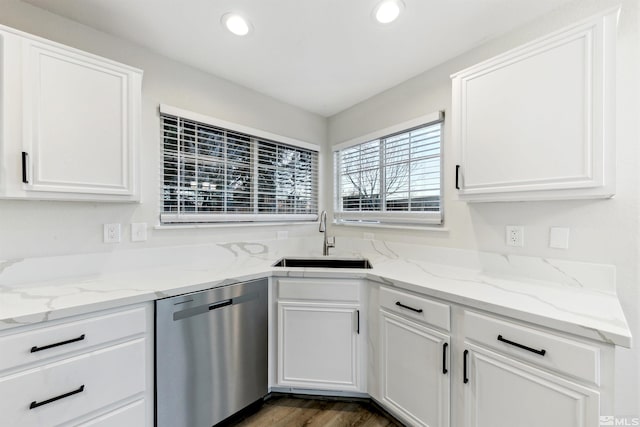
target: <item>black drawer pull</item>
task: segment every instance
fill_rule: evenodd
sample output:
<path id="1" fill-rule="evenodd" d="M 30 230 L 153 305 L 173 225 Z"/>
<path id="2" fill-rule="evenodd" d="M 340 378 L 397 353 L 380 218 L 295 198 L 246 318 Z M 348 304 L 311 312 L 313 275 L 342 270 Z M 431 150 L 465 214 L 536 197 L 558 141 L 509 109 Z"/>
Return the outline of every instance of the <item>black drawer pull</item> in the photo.
<path id="1" fill-rule="evenodd" d="M 85 339 L 85 334 L 82 334 L 82 335 L 76 338 L 56 343 L 40 347 L 36 346 L 33 346 L 30 350 L 31 354 L 32 353 L 52 348 L 63 345 L 69 344 L 75 342 L 81 341 Z"/>
<path id="2" fill-rule="evenodd" d="M 546 354 L 546 350 L 544 349 L 539 350 L 520 344 L 506 339 L 501 336 L 503 335 L 498 335 L 497 339 L 507 344 L 512 345 L 517 347 L 537 354 L 543 356 Z"/>
<path id="3" fill-rule="evenodd" d="M 226 300 L 214 303 L 213 304 L 209 306 L 209 310 L 219 309 L 220 308 L 234 304 L 232 299 L 227 299 L 229 300 Z"/>
<path id="4" fill-rule="evenodd" d="M 459 181 L 459 175 L 460 165 L 456 165 L 455 185 L 455 188 L 458 190 L 460 190 Z"/>
<path id="5" fill-rule="evenodd" d="M 463 357 L 463 381 L 465 384 L 469 382 L 467 370 L 467 360 L 469 351 L 468 350 L 464 350 Z"/>
<path id="6" fill-rule="evenodd" d="M 77 389 L 72 391 L 52 398 L 40 402 L 34 401 L 30 403 L 29 409 L 33 409 L 53 402 L 73 395 L 76 394 L 83 392 L 85 387 L 86 386 L 82 385 Z"/>
<path id="7" fill-rule="evenodd" d="M 442 373 L 447 375 L 448 371 L 446 367 L 446 358 L 448 343 L 445 342 L 443 345 L 443 352 L 442 369 Z"/>
<path id="8" fill-rule="evenodd" d="M 423 311 L 423 309 L 418 309 L 408 306 L 405 305 L 398 301 L 395 304 L 400 307 L 407 309 L 408 309 L 417 313 L 422 313 Z"/>
<path id="9" fill-rule="evenodd" d="M 357 334 L 360 334 L 360 310 L 356 310 L 357 320 Z"/>

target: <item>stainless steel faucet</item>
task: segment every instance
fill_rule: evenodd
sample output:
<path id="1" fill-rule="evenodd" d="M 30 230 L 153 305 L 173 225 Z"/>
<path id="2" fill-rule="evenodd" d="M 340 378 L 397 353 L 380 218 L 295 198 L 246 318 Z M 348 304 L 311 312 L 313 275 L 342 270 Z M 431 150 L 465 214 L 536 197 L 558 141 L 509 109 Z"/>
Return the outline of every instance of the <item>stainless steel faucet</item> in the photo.
<path id="1" fill-rule="evenodd" d="M 328 237 L 326 231 L 326 220 L 327 214 L 326 210 L 323 210 L 320 215 L 319 232 L 324 233 L 323 244 L 323 256 L 329 255 L 329 248 L 335 248 L 335 237 Z"/>

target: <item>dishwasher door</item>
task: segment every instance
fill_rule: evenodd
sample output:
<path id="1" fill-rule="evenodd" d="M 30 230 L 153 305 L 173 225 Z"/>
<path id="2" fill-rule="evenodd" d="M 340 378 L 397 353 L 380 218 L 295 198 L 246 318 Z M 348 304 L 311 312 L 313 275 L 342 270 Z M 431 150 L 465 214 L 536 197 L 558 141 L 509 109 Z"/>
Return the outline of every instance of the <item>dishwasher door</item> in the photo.
<path id="1" fill-rule="evenodd" d="M 156 426 L 161 427 L 210 427 L 265 396 L 268 392 L 268 286 L 267 278 L 255 281 L 217 288 L 156 301 Z"/>

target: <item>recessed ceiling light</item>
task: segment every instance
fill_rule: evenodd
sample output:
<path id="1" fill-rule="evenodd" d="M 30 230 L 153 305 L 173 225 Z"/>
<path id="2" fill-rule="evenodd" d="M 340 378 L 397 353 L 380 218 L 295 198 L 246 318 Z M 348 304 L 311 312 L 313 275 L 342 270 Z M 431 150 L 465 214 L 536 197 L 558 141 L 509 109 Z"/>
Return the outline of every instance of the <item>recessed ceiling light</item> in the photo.
<path id="1" fill-rule="evenodd" d="M 222 16 L 221 23 L 231 32 L 236 35 L 241 36 L 247 35 L 250 31 L 251 27 L 249 23 L 245 18 L 238 14 L 234 13 L 228 13 Z"/>
<path id="2" fill-rule="evenodd" d="M 374 10 L 374 15 L 376 20 L 381 23 L 384 24 L 390 23 L 397 19 L 404 6 L 403 2 L 400 0 L 382 0 L 377 6 Z"/>

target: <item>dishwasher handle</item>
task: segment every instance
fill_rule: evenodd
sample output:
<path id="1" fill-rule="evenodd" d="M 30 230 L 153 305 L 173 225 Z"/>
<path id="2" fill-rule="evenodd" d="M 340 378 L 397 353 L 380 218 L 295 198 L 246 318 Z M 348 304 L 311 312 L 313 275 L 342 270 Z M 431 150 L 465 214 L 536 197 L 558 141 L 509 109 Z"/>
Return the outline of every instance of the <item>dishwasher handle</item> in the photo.
<path id="1" fill-rule="evenodd" d="M 209 305 L 208 310 L 213 310 L 225 307 L 233 304 L 233 299 L 229 299 L 225 300 L 213 303 L 214 304 Z"/>
<path id="2" fill-rule="evenodd" d="M 260 300 L 258 299 L 262 294 L 259 292 L 250 292 L 240 295 L 232 297 L 234 298 L 221 299 L 214 302 L 204 302 L 194 307 L 183 307 L 180 305 L 173 304 L 174 309 L 180 307 L 179 311 L 173 311 L 173 320 L 178 321 L 207 313 L 211 313 L 218 309 L 230 306 L 234 306 Z M 193 299 L 184 302 L 187 303 L 194 303 Z M 218 298 L 224 298 L 224 295 L 219 295 Z"/>

